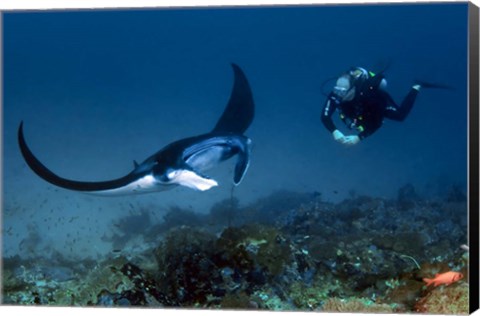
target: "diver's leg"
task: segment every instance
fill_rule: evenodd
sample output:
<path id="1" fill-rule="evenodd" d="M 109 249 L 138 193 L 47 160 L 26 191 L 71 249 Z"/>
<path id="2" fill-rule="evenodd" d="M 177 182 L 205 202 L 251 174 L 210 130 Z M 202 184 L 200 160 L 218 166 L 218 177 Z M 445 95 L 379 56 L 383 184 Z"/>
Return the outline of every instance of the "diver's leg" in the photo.
<path id="1" fill-rule="evenodd" d="M 420 88 L 420 86 L 416 85 L 414 85 L 401 104 L 400 107 L 393 109 L 395 110 L 389 111 L 387 109 L 387 112 L 385 116 L 391 119 L 395 120 L 402 121 L 407 117 L 410 112 L 412 108 Z"/>

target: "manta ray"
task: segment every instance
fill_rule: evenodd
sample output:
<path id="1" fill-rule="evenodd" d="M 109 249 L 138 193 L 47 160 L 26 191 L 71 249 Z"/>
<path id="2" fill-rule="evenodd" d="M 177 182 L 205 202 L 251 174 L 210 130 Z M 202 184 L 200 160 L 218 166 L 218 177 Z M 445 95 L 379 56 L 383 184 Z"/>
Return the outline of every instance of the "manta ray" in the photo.
<path id="1" fill-rule="evenodd" d="M 50 170 L 32 153 L 25 140 L 22 120 L 18 129 L 18 141 L 21 152 L 25 161 L 32 171 L 46 181 L 61 188 L 89 193 L 105 195 L 124 195 L 163 191 L 180 185 L 196 190 L 203 191 L 208 190 L 218 185 L 216 181 L 203 173 L 221 162 L 237 156 L 234 172 L 233 181 L 234 185 L 239 185 L 246 173 L 250 163 L 252 140 L 243 135 L 251 123 L 254 117 L 254 103 L 250 86 L 244 73 L 237 65 L 232 63 L 234 74 L 234 83 L 230 97 L 223 113 L 211 132 L 178 140 L 167 145 L 139 164 L 134 162 L 134 170 L 122 177 L 113 180 L 94 182 L 79 181 L 71 180 L 61 177 Z"/>

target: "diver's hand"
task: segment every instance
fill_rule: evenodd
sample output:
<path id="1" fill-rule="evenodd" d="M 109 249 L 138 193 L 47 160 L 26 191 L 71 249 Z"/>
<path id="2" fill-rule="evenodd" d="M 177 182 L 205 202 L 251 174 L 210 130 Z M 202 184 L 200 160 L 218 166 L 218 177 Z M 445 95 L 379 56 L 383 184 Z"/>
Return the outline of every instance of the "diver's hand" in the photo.
<path id="1" fill-rule="evenodd" d="M 358 143 L 359 143 L 360 139 L 359 136 L 355 135 L 350 135 L 348 136 L 344 136 L 344 142 L 342 142 L 346 145 L 354 145 Z"/>
<path id="2" fill-rule="evenodd" d="M 333 136 L 335 140 L 343 144 L 345 144 L 345 137 L 343 133 L 338 130 L 334 130 L 332 133 Z"/>

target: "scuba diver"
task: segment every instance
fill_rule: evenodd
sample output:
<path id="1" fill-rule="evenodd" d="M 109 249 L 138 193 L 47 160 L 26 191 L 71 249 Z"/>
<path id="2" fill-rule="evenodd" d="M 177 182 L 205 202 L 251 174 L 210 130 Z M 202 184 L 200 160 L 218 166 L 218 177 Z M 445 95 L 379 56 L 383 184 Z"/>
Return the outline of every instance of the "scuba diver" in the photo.
<path id="1" fill-rule="evenodd" d="M 354 145 L 358 143 L 363 139 L 371 135 L 380 128 L 385 118 L 398 121 L 403 121 L 408 115 L 412 108 L 417 95 L 421 87 L 430 88 L 449 88 L 446 86 L 418 81 L 417 80 L 399 107 L 392 98 L 386 91 L 387 82 L 385 78 L 382 74 L 377 74 L 360 67 L 355 67 L 338 78 L 332 92 L 328 96 L 321 115 L 322 122 L 328 131 L 332 133 L 334 139 L 339 142 L 346 145 Z M 357 131 L 357 135 L 345 135 L 335 127 L 331 117 L 336 108 L 340 113 L 340 117 L 349 129 Z"/>

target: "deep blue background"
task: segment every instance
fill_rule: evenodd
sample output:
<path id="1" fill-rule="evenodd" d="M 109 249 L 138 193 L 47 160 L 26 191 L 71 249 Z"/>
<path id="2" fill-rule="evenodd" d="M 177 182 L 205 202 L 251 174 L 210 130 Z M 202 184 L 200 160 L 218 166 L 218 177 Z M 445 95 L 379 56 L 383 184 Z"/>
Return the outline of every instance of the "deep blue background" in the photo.
<path id="1" fill-rule="evenodd" d="M 97 234 L 104 234 L 111 220 L 128 211 L 131 203 L 153 208 L 159 213 L 174 204 L 205 213 L 212 204 L 229 197 L 233 165 L 231 161 L 208 174 L 220 182 L 220 186 L 204 193 L 178 188 L 168 192 L 132 197 L 109 198 L 93 197 L 52 187 L 30 171 L 19 153 L 16 136 L 19 121 L 24 120 L 25 136 L 33 151 L 47 166 L 64 177 L 88 181 L 116 178 L 131 171 L 134 160 L 141 161 L 171 141 L 209 131 L 221 114 L 230 94 L 233 78 L 230 63 L 235 62 L 244 70 L 251 84 L 256 105 L 256 118 L 246 134 L 253 139 L 254 147 L 250 170 L 235 194 L 243 204 L 280 189 L 322 193 L 326 200 L 339 201 L 354 192 L 373 196 L 396 197 L 398 188 L 410 182 L 423 194 L 434 195 L 443 193 L 452 185 L 467 186 L 467 4 L 449 4 L 283 7 L 204 9 L 8 13 L 4 15 L 4 105 L 3 109 L 4 225 L 18 232 L 4 239 L 4 250 L 9 254 L 15 253 L 18 241 L 25 235 L 25 218 L 43 230 L 46 215 L 80 217 L 79 221 L 45 233 L 45 239 L 54 238 L 79 227 L 85 218 L 98 220 Z M 400 103 L 416 78 L 444 83 L 455 87 L 454 91 L 422 90 L 409 117 L 403 123 L 387 121 L 377 133 L 354 147 L 347 148 L 334 141 L 318 119 L 325 99 L 321 89 L 322 82 L 356 65 L 379 71 L 390 64 L 386 72 L 390 94 Z M 84 228 L 85 239 L 94 238 Z"/>

